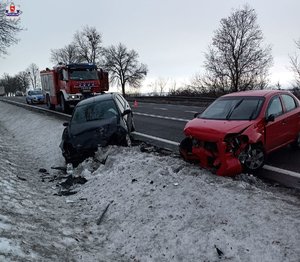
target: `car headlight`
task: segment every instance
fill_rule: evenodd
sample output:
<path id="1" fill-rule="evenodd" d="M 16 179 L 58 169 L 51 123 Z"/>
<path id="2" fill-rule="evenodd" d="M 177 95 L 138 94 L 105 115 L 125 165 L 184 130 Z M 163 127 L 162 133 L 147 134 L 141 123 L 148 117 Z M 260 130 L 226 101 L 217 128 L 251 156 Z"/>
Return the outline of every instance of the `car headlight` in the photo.
<path id="1" fill-rule="evenodd" d="M 228 134 L 224 139 L 224 140 L 226 143 L 226 151 L 228 152 L 235 153 L 241 146 L 243 144 L 248 142 L 248 137 L 244 135 L 238 134 Z"/>

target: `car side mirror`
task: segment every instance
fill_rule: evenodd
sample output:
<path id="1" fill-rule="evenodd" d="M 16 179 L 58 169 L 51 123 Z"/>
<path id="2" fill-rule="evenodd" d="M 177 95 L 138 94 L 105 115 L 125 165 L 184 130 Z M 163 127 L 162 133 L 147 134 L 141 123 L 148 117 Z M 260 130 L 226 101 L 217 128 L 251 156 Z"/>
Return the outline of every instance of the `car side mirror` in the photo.
<path id="1" fill-rule="evenodd" d="M 131 113 L 132 111 L 130 109 L 126 109 L 122 114 L 122 117 Z"/>
<path id="2" fill-rule="evenodd" d="M 68 122 L 64 122 L 63 125 L 64 126 L 66 127 L 70 125 L 69 124 Z"/>
<path id="3" fill-rule="evenodd" d="M 200 113 L 195 113 L 194 116 L 194 118 L 197 118 L 198 117 Z"/>
<path id="4" fill-rule="evenodd" d="M 275 116 L 276 115 L 273 114 L 269 115 L 266 119 L 267 122 L 274 122 L 275 120 Z"/>

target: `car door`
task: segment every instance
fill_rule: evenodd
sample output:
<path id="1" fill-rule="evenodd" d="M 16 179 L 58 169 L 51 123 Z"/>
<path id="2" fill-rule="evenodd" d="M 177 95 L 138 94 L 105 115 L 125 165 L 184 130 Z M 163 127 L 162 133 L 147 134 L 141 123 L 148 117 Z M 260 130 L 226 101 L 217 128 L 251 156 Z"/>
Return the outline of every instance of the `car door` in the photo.
<path id="1" fill-rule="evenodd" d="M 280 97 L 277 95 L 270 100 L 266 111 L 266 119 L 272 115 L 275 117 L 274 121 L 270 121 L 266 124 L 265 133 L 265 148 L 267 152 L 269 152 L 279 147 L 286 142 L 288 135 L 287 124 L 285 116 L 284 111 Z"/>
<path id="2" fill-rule="evenodd" d="M 298 106 L 295 100 L 291 95 L 287 94 L 284 94 L 280 96 L 285 110 L 286 111 L 285 116 L 287 135 L 286 139 L 287 139 L 286 143 L 294 141 L 299 131 L 298 129 L 300 120 L 300 114 L 298 109 L 297 111 Z"/>

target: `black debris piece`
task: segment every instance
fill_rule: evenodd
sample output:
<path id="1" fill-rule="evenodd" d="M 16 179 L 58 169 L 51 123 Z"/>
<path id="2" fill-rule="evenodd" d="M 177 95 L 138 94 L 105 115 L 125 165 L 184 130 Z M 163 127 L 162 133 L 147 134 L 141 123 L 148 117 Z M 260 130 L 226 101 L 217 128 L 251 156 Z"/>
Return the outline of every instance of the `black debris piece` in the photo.
<path id="1" fill-rule="evenodd" d="M 62 196 L 66 196 L 73 195 L 77 193 L 77 191 L 71 191 L 67 190 L 65 191 L 61 191 L 57 193 L 53 194 L 55 195 Z"/>
<path id="2" fill-rule="evenodd" d="M 108 209 L 110 205 L 113 201 L 111 201 L 106 207 L 99 218 L 96 223 L 97 225 L 101 225 L 100 224 L 102 221 L 104 217 L 104 216 Z"/>
<path id="3" fill-rule="evenodd" d="M 132 183 L 137 182 L 137 179 L 133 178 L 135 179 L 132 179 L 131 183 L 132 181 Z"/>
<path id="4" fill-rule="evenodd" d="M 51 169 L 60 170 L 66 173 L 66 167 L 61 167 L 57 166 L 59 167 L 51 167 Z"/>
<path id="5" fill-rule="evenodd" d="M 99 160 L 95 158 L 94 157 L 94 161 L 99 163 L 103 165 L 105 165 L 106 162 L 108 158 L 108 154 L 104 159 L 100 160 Z"/>
<path id="6" fill-rule="evenodd" d="M 71 175 L 69 175 L 65 181 L 59 184 L 63 187 L 67 189 L 69 188 L 75 184 L 85 184 L 87 181 L 87 179 L 81 176 L 75 177 Z"/>
<path id="7" fill-rule="evenodd" d="M 24 178 L 19 176 L 18 174 L 17 177 L 18 179 L 23 181 L 27 181 L 28 180 Z"/>
<path id="8" fill-rule="evenodd" d="M 224 254 L 215 244 L 214 247 L 215 247 L 218 254 L 218 257 L 221 259 Z"/>
<path id="9" fill-rule="evenodd" d="M 46 169 L 42 168 L 40 168 L 39 171 L 41 173 L 48 173 Z"/>

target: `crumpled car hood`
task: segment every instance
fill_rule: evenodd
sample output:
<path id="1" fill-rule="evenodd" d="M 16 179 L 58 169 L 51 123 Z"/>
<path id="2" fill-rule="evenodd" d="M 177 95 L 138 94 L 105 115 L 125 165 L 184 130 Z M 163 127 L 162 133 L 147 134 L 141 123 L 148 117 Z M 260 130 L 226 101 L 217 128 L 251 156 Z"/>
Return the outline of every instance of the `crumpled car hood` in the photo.
<path id="1" fill-rule="evenodd" d="M 202 140 L 211 141 L 216 141 L 224 138 L 226 134 L 231 133 L 238 133 L 247 128 L 254 122 L 246 120 L 241 121 L 227 120 L 215 120 L 195 118 L 187 123 L 184 129 L 185 136 L 192 136 Z"/>

